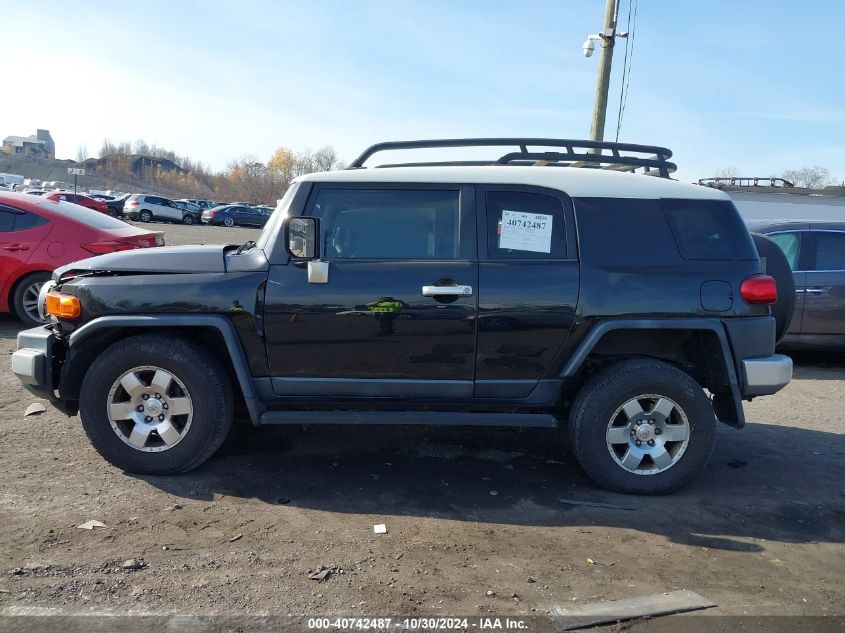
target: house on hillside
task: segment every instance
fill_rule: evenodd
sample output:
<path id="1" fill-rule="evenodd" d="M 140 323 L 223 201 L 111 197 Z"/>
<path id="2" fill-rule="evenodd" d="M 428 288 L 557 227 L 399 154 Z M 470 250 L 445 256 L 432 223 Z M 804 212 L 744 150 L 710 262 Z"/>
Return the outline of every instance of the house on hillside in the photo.
<path id="1" fill-rule="evenodd" d="M 49 159 L 55 159 L 55 143 L 48 129 L 38 129 L 36 135 L 31 135 L 27 137 L 19 136 L 8 136 L 2 140 L 2 152 L 9 154 L 14 154 Z"/>

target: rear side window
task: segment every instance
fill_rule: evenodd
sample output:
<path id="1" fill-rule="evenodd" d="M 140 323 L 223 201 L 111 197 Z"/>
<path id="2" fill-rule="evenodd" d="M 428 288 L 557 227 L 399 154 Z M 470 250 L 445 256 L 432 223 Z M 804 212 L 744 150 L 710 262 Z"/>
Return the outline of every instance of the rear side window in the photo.
<path id="1" fill-rule="evenodd" d="M 15 215 L 15 213 L 4 209 L 0 209 L 0 232 L 10 232 L 13 230 Z"/>
<path id="2" fill-rule="evenodd" d="M 748 231 L 733 203 L 729 201 L 711 200 L 662 199 L 662 205 L 668 218 L 682 257 L 691 260 L 753 260 L 757 258 L 756 249 Z"/>
<path id="3" fill-rule="evenodd" d="M 45 224 L 48 220 L 32 213 L 14 209 L 6 209 L 0 208 L 0 232 L 14 232 L 26 230 Z"/>
<path id="4" fill-rule="evenodd" d="M 816 261 L 813 270 L 822 271 L 834 271 L 845 270 L 845 233 L 829 232 L 820 232 L 814 232 L 816 248 Z"/>
<path id="5" fill-rule="evenodd" d="M 801 236 L 800 232 L 785 232 L 783 233 L 770 234 L 766 236 L 774 241 L 787 258 L 791 270 L 796 270 L 800 258 L 801 246 Z"/>
<path id="6" fill-rule="evenodd" d="M 487 193 L 487 237 L 488 259 L 566 259 L 566 241 L 564 217 L 564 211 L 560 200 L 552 196 L 526 192 L 492 191 Z"/>

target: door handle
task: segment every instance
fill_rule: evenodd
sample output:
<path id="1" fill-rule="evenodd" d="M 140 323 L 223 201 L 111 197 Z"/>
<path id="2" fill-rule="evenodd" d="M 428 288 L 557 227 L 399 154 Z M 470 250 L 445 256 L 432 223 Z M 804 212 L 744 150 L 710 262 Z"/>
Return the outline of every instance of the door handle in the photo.
<path id="1" fill-rule="evenodd" d="M 28 246 L 20 244 L 11 244 L 2 246 L 2 249 L 8 251 L 12 251 L 12 252 L 29 250 Z"/>
<path id="2" fill-rule="evenodd" d="M 443 286 L 427 285 L 422 287 L 422 295 L 428 297 L 457 296 L 472 296 L 473 291 L 472 286 L 464 285 L 445 285 Z"/>
<path id="3" fill-rule="evenodd" d="M 804 290 L 805 294 L 812 294 L 816 295 L 823 294 L 827 292 L 827 288 L 808 288 Z"/>

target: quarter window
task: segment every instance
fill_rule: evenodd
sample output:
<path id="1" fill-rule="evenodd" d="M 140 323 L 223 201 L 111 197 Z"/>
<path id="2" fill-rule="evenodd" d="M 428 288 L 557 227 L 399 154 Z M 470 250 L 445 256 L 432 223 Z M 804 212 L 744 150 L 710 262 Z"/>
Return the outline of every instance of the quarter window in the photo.
<path id="1" fill-rule="evenodd" d="M 552 196 L 525 192 L 497 191 L 487 193 L 487 237 L 488 259 L 566 259 L 566 246 L 564 212 L 560 199 Z"/>
<path id="2" fill-rule="evenodd" d="M 814 270 L 822 271 L 845 270 L 845 233 L 829 232 L 814 232 L 816 248 L 816 260 Z"/>
<path id="3" fill-rule="evenodd" d="M 322 252 L 327 259 L 378 259 L 389 260 L 418 259 L 457 259 L 460 255 L 460 217 L 459 190 L 402 190 L 324 189 L 318 193 L 313 209 L 313 215 L 321 219 Z"/>

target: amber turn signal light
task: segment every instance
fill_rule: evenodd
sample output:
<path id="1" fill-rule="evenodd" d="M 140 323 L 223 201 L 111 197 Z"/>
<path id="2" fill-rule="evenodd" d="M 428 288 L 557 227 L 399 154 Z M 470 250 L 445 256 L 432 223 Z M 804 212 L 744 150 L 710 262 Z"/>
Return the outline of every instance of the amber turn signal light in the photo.
<path id="1" fill-rule="evenodd" d="M 79 299 L 75 296 L 62 294 L 53 291 L 49 291 L 46 296 L 46 312 L 51 315 L 60 318 L 66 318 L 70 319 L 77 318 L 81 315 L 81 307 Z"/>

